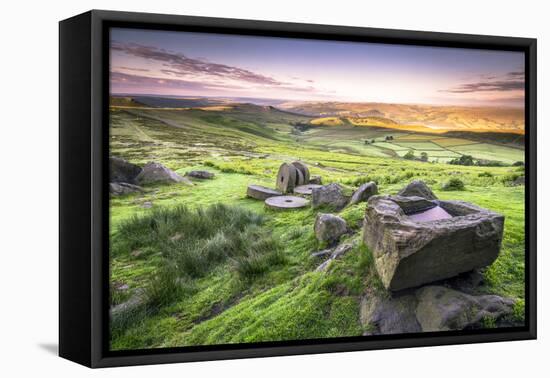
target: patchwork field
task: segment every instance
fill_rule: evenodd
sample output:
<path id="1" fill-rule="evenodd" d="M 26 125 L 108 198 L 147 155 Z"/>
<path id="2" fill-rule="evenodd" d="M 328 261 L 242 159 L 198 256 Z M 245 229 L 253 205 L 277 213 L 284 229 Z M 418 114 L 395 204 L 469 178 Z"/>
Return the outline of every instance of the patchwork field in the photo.
<path id="1" fill-rule="evenodd" d="M 425 181 L 441 199 L 465 200 L 506 215 L 503 245 L 498 260 L 484 271 L 482 292 L 516 298 L 516 318 L 523 319 L 524 279 L 524 186 L 514 184 L 516 179 L 524 175 L 523 167 L 512 164 L 524 161 L 524 151 L 516 144 L 497 138 L 492 143 L 488 137 L 421 133 L 375 126 L 360 126 L 335 120 L 314 122 L 317 117 L 279 110 L 269 106 L 214 101 L 174 102 L 118 99 L 112 102 L 110 124 L 110 153 L 140 166 L 154 160 L 180 174 L 199 169 L 215 173 L 212 180 L 193 180 L 194 186 L 179 184 L 145 186 L 145 191 L 111 198 L 111 306 L 116 307 L 138 297 L 147 298 L 143 305 L 121 310 L 111 321 L 111 345 L 114 350 L 353 336 L 361 335 L 368 330 L 359 320 L 359 299 L 368 292 L 380 290 L 381 284 L 374 270 L 372 254 L 361 240 L 360 223 L 364 216 L 365 202 L 350 206 L 339 212 L 354 231 L 344 239 L 354 244 L 353 249 L 331 265 L 330 275 L 314 271 L 321 262 L 310 254 L 325 247 L 314 237 L 313 223 L 318 210 L 307 209 L 285 212 L 267 210 L 263 202 L 245 197 L 249 183 L 273 187 L 277 170 L 282 162 L 300 160 L 308 165 L 312 174 L 321 176 L 324 184 L 340 183 L 350 192 L 364 182 L 375 181 L 381 193 L 393 195 L 415 178 Z M 463 166 L 446 163 L 463 155 L 499 162 L 500 166 Z M 463 191 L 445 191 L 441 188 L 451 178 L 460 179 L 466 187 Z M 225 255 L 197 254 L 198 248 L 227 251 Z M 416 158 L 427 153 L 427 161 L 402 158 L 411 150 Z M 247 253 L 232 253 L 236 244 Z M 175 257 L 174 250 L 183 252 Z"/>

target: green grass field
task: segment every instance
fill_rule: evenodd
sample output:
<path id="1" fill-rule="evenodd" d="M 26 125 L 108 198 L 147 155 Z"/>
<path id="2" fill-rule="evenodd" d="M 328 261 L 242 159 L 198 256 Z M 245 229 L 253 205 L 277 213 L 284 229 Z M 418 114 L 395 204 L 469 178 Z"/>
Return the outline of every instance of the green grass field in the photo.
<path id="1" fill-rule="evenodd" d="M 362 244 L 359 223 L 363 216 L 365 203 L 347 207 L 340 214 L 356 232 L 346 239 L 357 244 L 343 258 L 334 262 L 327 273 L 314 272 L 320 262 L 310 254 L 322 248 L 314 237 L 313 224 L 316 212 L 310 208 L 288 212 L 266 210 L 262 202 L 246 198 L 246 188 L 250 183 L 273 187 L 278 167 L 283 162 L 303 160 L 313 175 L 321 175 L 324 183 L 338 182 L 352 189 L 366 181 L 377 181 L 381 193 L 394 193 L 414 179 L 424 180 L 440 198 L 466 200 L 506 215 L 504 239 L 500 258 L 484 272 L 487 292 L 514 297 L 521 301 L 524 297 L 524 187 L 510 185 L 514 178 L 523 174 L 522 167 L 503 166 L 499 167 L 460 166 L 431 162 L 410 161 L 398 158 L 412 148 L 418 156 L 424 150 L 430 156 L 455 156 L 468 152 L 474 156 L 510 163 L 523 160 L 523 150 L 502 145 L 472 142 L 461 138 L 449 138 L 350 125 L 312 127 L 300 132 L 292 123 L 307 122 L 308 118 L 267 108 L 244 105 L 224 111 L 183 110 L 111 109 L 111 153 L 139 165 L 155 160 L 182 174 L 195 168 L 215 172 L 214 180 L 195 180 L 195 187 L 181 184 L 147 186 L 146 192 L 111 198 L 111 304 L 117 305 L 136 295 L 145 298 L 142 305 L 113 317 L 111 327 L 111 346 L 114 350 L 353 336 L 361 335 L 364 331 L 359 321 L 359 299 L 365 293 L 381 289 L 369 250 Z M 445 192 L 440 188 L 452 176 L 465 182 L 465 191 Z M 364 144 L 369 139 L 376 139 L 375 144 Z M 152 202 L 152 208 L 144 208 L 145 202 Z M 384 140 L 387 135 L 395 136 L 390 142 Z"/>

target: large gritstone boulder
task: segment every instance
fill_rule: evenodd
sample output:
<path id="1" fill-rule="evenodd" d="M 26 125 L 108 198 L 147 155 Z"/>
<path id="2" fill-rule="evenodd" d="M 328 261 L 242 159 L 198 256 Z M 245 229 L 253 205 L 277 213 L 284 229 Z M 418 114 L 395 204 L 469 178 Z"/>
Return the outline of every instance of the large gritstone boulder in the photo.
<path id="1" fill-rule="evenodd" d="M 327 185 L 312 189 L 312 205 L 314 208 L 322 206 L 328 206 L 334 208 L 335 210 L 339 210 L 343 208 L 348 204 L 349 198 L 345 195 L 342 187 L 339 184 L 334 183 Z"/>
<path id="2" fill-rule="evenodd" d="M 371 196 L 378 194 L 378 189 L 376 183 L 370 182 L 361 185 L 353 194 L 350 200 L 350 206 L 358 203 L 367 201 Z"/>
<path id="3" fill-rule="evenodd" d="M 184 183 L 189 185 L 193 185 L 190 180 L 186 178 L 181 176 L 159 163 L 153 162 L 149 162 L 144 166 L 142 170 L 137 177 L 136 181 L 141 184 L 166 183 Z"/>
<path id="4" fill-rule="evenodd" d="M 459 274 L 489 265 L 496 259 L 499 253 L 503 234 L 504 216 L 466 202 L 458 201 L 433 201 L 434 206 L 424 211 L 413 213 L 406 211 L 390 196 L 374 196 L 369 199 L 365 214 L 363 230 L 363 239 L 374 255 L 376 269 L 385 287 L 390 290 L 399 290 L 417 286 L 455 276 Z M 423 208 L 426 200 L 418 197 L 418 206 L 408 201 L 408 208 Z"/>
<path id="5" fill-rule="evenodd" d="M 341 236 L 348 232 L 348 228 L 345 220 L 338 216 L 330 214 L 318 213 L 315 222 L 314 226 L 314 230 L 316 237 L 319 241 L 328 243 L 329 244 L 334 244 L 339 240 Z"/>
<path id="6" fill-rule="evenodd" d="M 414 180 L 399 192 L 398 195 L 403 196 L 416 196 L 424 198 L 428 200 L 433 200 L 437 199 L 437 198 L 430 188 L 422 181 L 418 180 Z"/>
<path id="7" fill-rule="evenodd" d="M 123 159 L 116 157 L 109 157 L 110 171 L 110 182 L 117 183 L 135 183 L 137 175 L 141 172 L 142 168 Z"/>

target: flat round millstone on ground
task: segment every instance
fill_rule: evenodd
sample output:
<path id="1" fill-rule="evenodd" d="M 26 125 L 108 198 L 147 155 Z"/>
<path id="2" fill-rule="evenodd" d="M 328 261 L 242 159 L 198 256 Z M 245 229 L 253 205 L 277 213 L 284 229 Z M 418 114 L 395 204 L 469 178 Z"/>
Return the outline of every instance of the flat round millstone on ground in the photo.
<path id="1" fill-rule="evenodd" d="M 271 197 L 265 200 L 265 205 L 270 208 L 275 209 L 281 210 L 288 209 L 295 209 L 304 207 L 308 205 L 309 201 L 301 197 L 291 196 L 279 196 L 275 197 Z"/>
<path id="2" fill-rule="evenodd" d="M 304 176 L 301 170 L 297 168 L 296 171 L 297 176 L 296 181 L 296 186 L 298 186 L 302 185 L 306 183 L 304 180 Z"/>
<path id="3" fill-rule="evenodd" d="M 276 190 L 272 189 L 259 185 L 249 185 L 247 189 L 247 196 L 255 199 L 264 200 L 271 197 L 277 196 L 281 196 L 283 194 L 282 193 Z"/>
<path id="4" fill-rule="evenodd" d="M 299 194 L 306 195 L 310 195 L 312 194 L 312 190 L 316 188 L 322 187 L 322 185 L 312 184 L 307 184 L 305 185 L 301 185 L 294 188 L 294 193 Z"/>
<path id="5" fill-rule="evenodd" d="M 292 190 L 296 185 L 297 170 L 295 166 L 291 164 L 283 163 L 280 167 L 277 175 L 277 179 L 276 186 L 281 192 L 286 193 Z"/>
<path id="6" fill-rule="evenodd" d="M 301 171 L 304 177 L 304 184 L 309 183 L 310 175 L 309 169 L 308 169 L 307 165 L 299 161 L 295 161 L 291 163 L 299 170 Z"/>

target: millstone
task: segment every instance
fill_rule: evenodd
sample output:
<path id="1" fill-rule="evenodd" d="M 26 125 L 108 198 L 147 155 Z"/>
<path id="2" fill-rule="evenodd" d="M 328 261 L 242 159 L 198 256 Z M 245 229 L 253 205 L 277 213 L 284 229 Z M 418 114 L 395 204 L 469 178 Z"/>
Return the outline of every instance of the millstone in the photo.
<path id="1" fill-rule="evenodd" d="M 265 200 L 265 205 L 270 208 L 279 210 L 284 209 L 293 209 L 305 207 L 309 204 L 309 201 L 301 197 L 291 196 L 277 196 L 275 197 L 271 197 Z"/>
<path id="2" fill-rule="evenodd" d="M 296 186 L 304 185 L 306 182 L 304 180 L 304 176 L 301 170 L 297 168 L 296 171 L 297 176 L 296 181 Z"/>
<path id="3" fill-rule="evenodd" d="M 253 198 L 261 200 L 264 200 L 271 197 L 277 196 L 281 196 L 283 194 L 280 192 L 263 186 L 257 185 L 249 185 L 247 189 L 247 196 Z"/>
<path id="4" fill-rule="evenodd" d="M 283 163 L 280 167 L 277 175 L 277 179 L 276 186 L 281 192 L 286 193 L 293 190 L 296 185 L 297 177 L 297 170 L 295 166 L 291 164 Z"/>
<path id="5" fill-rule="evenodd" d="M 310 195 L 312 194 L 312 190 L 318 188 L 322 186 L 323 185 L 311 184 L 307 184 L 305 185 L 301 185 L 294 188 L 294 193 L 299 194 L 306 195 Z"/>
<path id="6" fill-rule="evenodd" d="M 310 177 L 310 173 L 308 167 L 303 163 L 299 161 L 296 161 L 291 164 L 293 165 L 300 171 L 301 171 L 304 177 L 304 181 L 303 184 L 299 184 L 301 185 L 309 183 Z"/>

